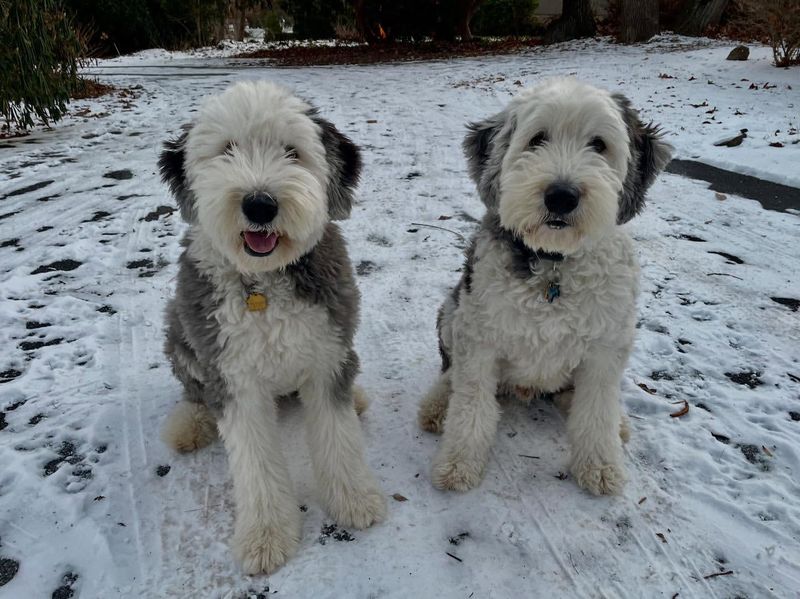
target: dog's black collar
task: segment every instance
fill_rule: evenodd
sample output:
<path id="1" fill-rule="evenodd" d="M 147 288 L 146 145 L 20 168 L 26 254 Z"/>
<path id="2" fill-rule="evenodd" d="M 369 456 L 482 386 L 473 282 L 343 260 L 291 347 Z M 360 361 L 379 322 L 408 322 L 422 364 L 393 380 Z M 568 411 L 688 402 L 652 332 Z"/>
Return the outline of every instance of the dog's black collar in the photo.
<path id="1" fill-rule="evenodd" d="M 513 237 L 511 241 L 515 251 L 519 256 L 527 260 L 527 261 L 531 266 L 535 265 L 538 261 L 545 260 L 556 262 L 560 262 L 564 260 L 564 255 L 556 252 L 548 252 L 542 249 L 534 250 L 530 249 L 522 240 L 517 237 Z"/>

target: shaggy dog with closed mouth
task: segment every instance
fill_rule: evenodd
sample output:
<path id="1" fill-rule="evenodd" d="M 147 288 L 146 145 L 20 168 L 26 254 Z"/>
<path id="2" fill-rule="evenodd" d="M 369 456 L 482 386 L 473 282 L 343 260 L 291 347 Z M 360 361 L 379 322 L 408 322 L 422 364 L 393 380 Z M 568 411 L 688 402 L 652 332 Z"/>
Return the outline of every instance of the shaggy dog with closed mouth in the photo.
<path id="1" fill-rule="evenodd" d="M 420 405 L 419 422 L 423 429 L 444 434 L 431 474 L 436 487 L 461 491 L 475 487 L 482 479 L 500 416 L 496 393 L 510 391 L 525 397 L 540 393 L 561 393 L 556 402 L 564 409 L 571 450 L 571 471 L 578 485 L 594 494 L 620 493 L 626 477 L 621 445 L 628 434 L 620 399 L 621 377 L 634 340 L 639 264 L 630 238 L 621 226 L 642 210 L 646 191 L 669 160 L 671 147 L 662 141 L 657 128 L 642 123 L 626 98 L 571 79 L 554 79 L 522 92 L 500 113 L 471 126 L 464 143 L 470 174 L 488 211 L 468 249 L 462 278 L 441 307 L 437 321 L 443 373 Z"/>
<path id="2" fill-rule="evenodd" d="M 159 163 L 163 179 L 168 182 L 189 228 L 183 240 L 175 296 L 168 305 L 166 351 L 175 374 L 184 385 L 183 399 L 167 420 L 163 438 L 177 451 L 190 451 L 208 444 L 218 431 L 227 450 L 237 508 L 232 547 L 247 573 L 271 572 L 284 563 L 296 549 L 301 535 L 301 515 L 282 451 L 276 413 L 276 398 L 297 393 L 304 405 L 307 439 L 318 489 L 327 512 L 341 525 L 365 529 L 385 516 L 385 499 L 365 461 L 362 434 L 355 407 L 353 382 L 360 365 L 352 344 L 358 318 L 359 297 L 342 234 L 330 220 L 348 218 L 361 166 L 358 148 L 312 107 L 283 88 L 267 82 L 243 82 L 208 100 L 180 138 L 166 144 Z"/>

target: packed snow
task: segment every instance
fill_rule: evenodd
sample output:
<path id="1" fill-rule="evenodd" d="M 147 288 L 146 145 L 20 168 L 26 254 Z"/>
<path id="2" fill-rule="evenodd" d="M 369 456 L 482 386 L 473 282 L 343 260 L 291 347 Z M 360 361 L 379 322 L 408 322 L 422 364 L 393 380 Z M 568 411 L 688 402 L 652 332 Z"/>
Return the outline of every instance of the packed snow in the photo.
<path id="1" fill-rule="evenodd" d="M 0 597 L 338 597 L 797 597 L 800 584 L 800 282 L 799 215 L 766 210 L 754 201 L 713 192 L 704 183 L 665 173 L 651 189 L 647 211 L 628 225 L 643 266 L 637 343 L 622 386 L 633 435 L 624 452 L 631 477 L 623 496 L 595 498 L 580 490 L 567 473 L 568 448 L 563 421 L 551 402 L 506 403 L 485 481 L 469 494 L 443 493 L 431 487 L 428 469 L 440 439 L 417 429 L 416 403 L 439 373 L 434 314 L 459 274 L 463 249 L 482 211 L 460 151 L 466 123 L 495 113 L 520 89 L 550 75 L 573 75 L 629 96 L 645 118 L 662 125 L 678 156 L 800 187 L 800 69 L 774 69 L 768 47 L 753 47 L 748 62 L 725 62 L 731 43 L 664 36 L 649 44 L 625 47 L 601 39 L 542 48 L 511 56 L 346 67 L 274 68 L 264 61 L 154 52 L 100 62 L 87 71 L 125 91 L 71 104 L 71 115 L 53 129 L 0 142 L 0 579 Z M 367 531 L 341 530 L 318 506 L 302 431 L 300 406 L 285 406 L 284 444 L 304 514 L 304 534 L 298 555 L 272 576 L 243 576 L 228 549 L 234 509 L 224 451 L 220 444 L 188 456 L 175 456 L 159 439 L 160 424 L 181 393 L 162 353 L 162 312 L 174 282 L 179 237 L 185 229 L 155 168 L 160 145 L 190 119 L 204 96 L 250 78 L 269 78 L 295 89 L 362 147 L 365 168 L 352 218 L 343 224 L 363 298 L 357 348 L 363 360 L 359 381 L 373 401 L 362 420 L 372 465 L 391 505 L 387 521 Z M 749 136 L 736 148 L 712 144 L 745 128 Z"/>

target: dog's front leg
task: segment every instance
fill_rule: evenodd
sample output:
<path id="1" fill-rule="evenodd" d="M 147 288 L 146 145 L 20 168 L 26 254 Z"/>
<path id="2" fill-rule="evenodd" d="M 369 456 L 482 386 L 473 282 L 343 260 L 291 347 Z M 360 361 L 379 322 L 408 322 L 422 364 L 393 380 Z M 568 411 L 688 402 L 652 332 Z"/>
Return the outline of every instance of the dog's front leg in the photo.
<path id="1" fill-rule="evenodd" d="M 451 378 L 452 392 L 447 410 L 441 447 L 434 461 L 432 476 L 434 486 L 443 489 L 465 491 L 475 487 L 480 483 L 494 439 L 500 414 L 499 407 L 495 396 L 497 385 L 496 360 L 490 347 L 470 342 L 460 343 L 454 354 L 453 372 Z"/>
<path id="2" fill-rule="evenodd" d="M 567 429 L 571 447 L 571 471 L 578 485 L 594 494 L 619 494 L 622 490 L 626 479 L 620 434 L 621 411 L 620 398 L 620 381 L 629 351 L 596 346 L 590 350 L 575 372 L 575 389 L 567 420 Z"/>
<path id="3" fill-rule="evenodd" d="M 301 535 L 300 512 L 295 500 L 286 463 L 281 450 L 276 422 L 276 405 L 271 397 L 266 398 L 255 388 L 235 395 L 228 403 L 218 424 L 218 428 L 226 449 L 232 474 L 236 507 L 236 521 L 232 546 L 235 556 L 241 561 L 243 569 L 248 574 L 269 573 L 283 565 L 296 549 Z"/>
<path id="4" fill-rule="evenodd" d="M 355 375 L 354 371 L 349 374 L 316 373 L 299 391 L 305 407 L 307 436 L 313 468 L 321 496 L 329 514 L 341 525 L 364 529 L 382 520 L 386 513 L 386 500 L 365 460 L 363 434 L 353 403 L 352 379 Z"/>

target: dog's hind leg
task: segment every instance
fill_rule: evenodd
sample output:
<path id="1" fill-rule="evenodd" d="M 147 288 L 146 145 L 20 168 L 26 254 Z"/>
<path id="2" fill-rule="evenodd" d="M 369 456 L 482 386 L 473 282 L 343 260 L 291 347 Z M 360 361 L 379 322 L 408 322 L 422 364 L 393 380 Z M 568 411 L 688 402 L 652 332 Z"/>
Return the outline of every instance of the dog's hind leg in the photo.
<path id="1" fill-rule="evenodd" d="M 286 562 L 297 548 L 301 534 L 301 520 L 286 462 L 281 452 L 280 435 L 277 425 L 277 407 L 272 397 L 265 397 L 258 386 L 254 384 L 237 389 L 223 410 L 223 414 L 218 424 L 220 433 L 226 449 L 232 475 L 236 508 L 235 530 L 232 545 L 235 556 L 241 561 L 244 572 L 248 574 L 271 573 Z"/>
<path id="2" fill-rule="evenodd" d="M 418 411 L 418 423 L 423 430 L 438 434 L 444 431 L 444 424 L 451 392 L 450 370 L 442 373 L 439 378 L 420 403 Z"/>
<path id="3" fill-rule="evenodd" d="M 216 421 L 212 413 L 204 404 L 191 401 L 183 400 L 173 408 L 162 429 L 162 438 L 166 444 L 176 451 L 183 453 L 198 450 L 208 445 L 216 439 L 217 435 Z"/>
<path id="4" fill-rule="evenodd" d="M 384 519 L 386 511 L 385 498 L 366 462 L 364 454 L 364 443 L 360 424 L 354 406 L 352 381 L 357 370 L 357 356 L 352 352 L 336 374 L 317 372 L 300 389 L 301 398 L 305 405 L 306 435 L 313 467 L 321 498 L 329 513 L 340 525 L 365 528 Z"/>

